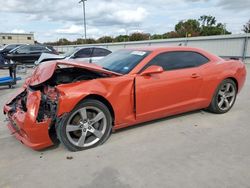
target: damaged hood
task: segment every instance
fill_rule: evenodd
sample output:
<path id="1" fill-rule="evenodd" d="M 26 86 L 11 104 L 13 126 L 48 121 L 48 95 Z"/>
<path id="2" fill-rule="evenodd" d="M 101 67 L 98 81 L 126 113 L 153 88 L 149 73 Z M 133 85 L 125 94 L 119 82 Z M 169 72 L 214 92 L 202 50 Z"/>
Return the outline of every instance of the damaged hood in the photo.
<path id="1" fill-rule="evenodd" d="M 36 68 L 31 77 L 28 78 L 26 82 L 26 85 L 34 86 L 39 85 L 43 83 L 52 77 L 54 72 L 57 68 L 62 66 L 77 67 L 92 71 L 105 74 L 112 76 L 119 76 L 123 74 L 121 74 L 103 69 L 102 67 L 95 64 L 86 63 L 80 62 L 71 61 L 67 60 L 59 60 L 55 61 L 51 61 L 45 62 L 41 64 Z"/>

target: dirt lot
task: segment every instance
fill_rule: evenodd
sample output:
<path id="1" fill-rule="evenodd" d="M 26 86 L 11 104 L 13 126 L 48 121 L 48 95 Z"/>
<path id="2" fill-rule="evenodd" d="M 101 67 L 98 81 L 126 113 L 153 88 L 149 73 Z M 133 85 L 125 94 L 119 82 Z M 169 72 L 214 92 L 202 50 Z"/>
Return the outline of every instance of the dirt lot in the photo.
<path id="1" fill-rule="evenodd" d="M 117 187 L 121 188 L 136 187 L 165 187 L 178 188 L 183 187 L 187 188 L 216 187 L 241 188 L 250 186 L 250 99 L 250 74 L 248 74 L 248 80 L 243 90 L 240 94 L 233 109 L 229 113 L 222 115 L 215 115 L 202 111 L 198 111 L 147 123 L 114 133 L 108 141 L 103 145 L 99 147 L 85 151 L 75 153 L 71 153 L 61 146 L 41 151 L 34 151 L 21 144 L 9 134 L 4 122 L 5 118 L 1 112 L 0 117 L 0 187 L 16 187 L 20 188 L 37 187 L 95 187 L 108 188 Z M 14 89 L 0 88 L 0 108 L 2 108 L 5 102 L 20 87 L 21 81 Z M 0 76 L 5 74 L 5 71 L 0 70 Z M 27 77 L 31 71 L 26 75 L 20 75 L 23 77 Z M 250 72 L 250 66 L 248 65 L 248 72 Z"/>

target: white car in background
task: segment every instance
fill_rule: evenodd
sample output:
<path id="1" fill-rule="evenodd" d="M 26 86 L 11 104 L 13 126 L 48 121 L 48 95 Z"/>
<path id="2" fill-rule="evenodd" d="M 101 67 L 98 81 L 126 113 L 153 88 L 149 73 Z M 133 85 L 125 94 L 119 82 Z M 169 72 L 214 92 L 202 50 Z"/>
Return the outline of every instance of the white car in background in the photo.
<path id="1" fill-rule="evenodd" d="M 91 63 L 95 63 L 97 62 L 104 57 L 112 53 L 111 51 L 105 48 L 99 47 L 76 47 L 64 54 L 60 55 L 50 54 L 46 53 L 42 53 L 40 57 L 35 63 L 37 65 L 38 65 L 43 62 L 52 60 L 61 59 L 72 59 L 77 61 L 81 61 Z"/>

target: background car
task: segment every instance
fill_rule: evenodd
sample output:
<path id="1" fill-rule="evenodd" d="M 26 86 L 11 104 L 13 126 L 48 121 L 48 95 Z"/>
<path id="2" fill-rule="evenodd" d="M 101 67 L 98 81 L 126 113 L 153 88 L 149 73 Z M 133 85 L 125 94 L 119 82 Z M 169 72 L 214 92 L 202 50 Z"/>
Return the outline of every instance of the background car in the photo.
<path id="1" fill-rule="evenodd" d="M 66 53 L 62 55 L 56 55 L 45 53 L 43 53 L 40 57 L 35 63 L 37 65 L 45 61 L 60 59 L 72 59 L 77 61 L 81 61 L 91 63 L 95 63 L 97 62 L 104 57 L 112 53 L 110 50 L 100 47 L 76 47 L 78 48 L 74 48 Z"/>
<path id="2" fill-rule="evenodd" d="M 8 53 L 12 50 L 22 45 L 26 45 L 24 44 L 7 44 L 9 45 L 5 45 L 0 51 L 0 52 L 2 55 L 6 55 Z"/>
<path id="3" fill-rule="evenodd" d="M 4 112 L 10 120 L 8 126 L 12 134 L 23 143 L 34 149 L 41 149 L 53 145 L 53 138 L 58 138 L 65 147 L 72 151 L 77 151 L 92 148 L 105 142 L 109 137 L 111 131 L 160 118 L 200 109 L 207 109 L 214 113 L 221 114 L 228 112 L 233 106 L 237 95 L 243 87 L 246 77 L 246 69 L 243 62 L 235 60 L 226 60 L 200 49 L 185 47 L 167 47 L 163 48 L 152 48 L 126 49 L 114 52 L 104 58 L 96 64 L 60 60 L 43 63 L 37 67 L 32 76 L 28 78 L 19 93 L 5 105 Z"/>
<path id="4" fill-rule="evenodd" d="M 58 54 L 58 53 L 53 47 L 49 46 L 41 45 L 38 44 L 34 45 L 23 45 L 16 48 L 12 50 L 8 53 L 5 56 L 5 58 L 10 60 L 24 64 L 32 64 L 36 61 L 38 60 L 42 53 Z"/>

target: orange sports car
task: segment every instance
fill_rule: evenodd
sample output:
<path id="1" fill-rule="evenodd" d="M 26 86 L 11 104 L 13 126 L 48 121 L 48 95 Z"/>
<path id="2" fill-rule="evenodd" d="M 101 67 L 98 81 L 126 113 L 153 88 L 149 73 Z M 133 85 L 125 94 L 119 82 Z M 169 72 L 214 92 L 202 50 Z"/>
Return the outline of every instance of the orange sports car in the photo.
<path id="1" fill-rule="evenodd" d="M 91 148 L 104 143 L 109 137 L 112 131 L 140 123 L 172 115 L 200 109 L 207 109 L 212 112 L 220 114 L 228 112 L 234 104 L 237 95 L 242 88 L 246 77 L 246 70 L 243 62 L 236 60 L 225 60 L 200 49 L 185 47 L 166 47 L 162 48 L 123 49 L 109 55 L 96 64 L 92 64 L 69 61 L 52 61 L 41 64 L 26 81 L 19 93 L 4 106 L 4 113 L 9 118 L 8 127 L 18 140 L 31 148 L 39 150 L 52 145 L 58 140 L 69 150 L 76 151 Z"/>

